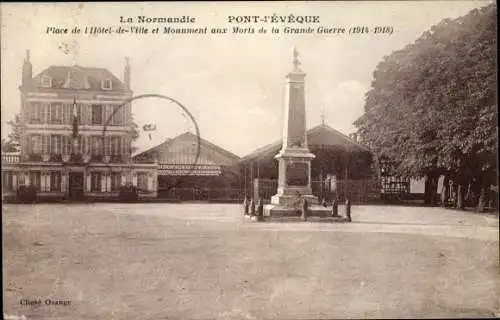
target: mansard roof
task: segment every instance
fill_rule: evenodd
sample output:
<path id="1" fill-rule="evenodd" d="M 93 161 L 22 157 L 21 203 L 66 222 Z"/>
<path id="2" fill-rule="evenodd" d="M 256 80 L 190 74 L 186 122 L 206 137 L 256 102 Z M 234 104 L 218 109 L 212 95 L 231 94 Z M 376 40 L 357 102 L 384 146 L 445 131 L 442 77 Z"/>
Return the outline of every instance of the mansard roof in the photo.
<path id="1" fill-rule="evenodd" d="M 103 68 L 76 66 L 51 66 L 46 69 L 33 78 L 31 83 L 27 85 L 32 88 L 63 89 L 97 91 L 115 91 L 123 92 L 128 91 L 121 80 L 108 70 Z M 49 76 L 51 79 L 51 86 L 48 88 L 42 85 L 42 76 Z M 112 85 L 110 90 L 104 90 L 102 87 L 102 82 L 107 80 L 110 80 Z"/>

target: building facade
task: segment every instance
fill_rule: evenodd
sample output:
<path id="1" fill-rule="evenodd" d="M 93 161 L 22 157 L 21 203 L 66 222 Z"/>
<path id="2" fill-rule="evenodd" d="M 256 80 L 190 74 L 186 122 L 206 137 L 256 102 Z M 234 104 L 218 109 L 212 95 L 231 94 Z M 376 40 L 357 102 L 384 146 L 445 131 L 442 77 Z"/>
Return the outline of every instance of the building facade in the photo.
<path id="1" fill-rule="evenodd" d="M 20 152 L 16 154 L 3 155 L 2 171 L 3 193 L 4 198 L 15 197 L 21 187 L 31 186 L 36 188 L 38 198 L 56 198 L 91 199 L 116 197 L 122 187 L 134 185 L 138 188 L 140 197 L 156 197 L 157 163 L 143 164 L 134 164 L 131 157 L 133 130 L 133 125 L 131 104 L 127 102 L 132 97 L 130 64 L 126 60 L 123 81 L 106 69 L 76 66 L 51 66 L 34 77 L 28 50 L 22 69 L 20 121 Z"/>
<path id="2" fill-rule="evenodd" d="M 237 165 L 240 158 L 236 155 L 190 132 L 185 132 L 158 145 L 141 152 L 133 156 L 134 162 L 139 163 L 151 163 L 155 161 L 158 163 L 158 198 L 177 200 L 206 200 L 211 201 L 220 200 L 239 199 L 243 200 L 243 194 L 240 188 L 240 179 L 237 169 Z"/>

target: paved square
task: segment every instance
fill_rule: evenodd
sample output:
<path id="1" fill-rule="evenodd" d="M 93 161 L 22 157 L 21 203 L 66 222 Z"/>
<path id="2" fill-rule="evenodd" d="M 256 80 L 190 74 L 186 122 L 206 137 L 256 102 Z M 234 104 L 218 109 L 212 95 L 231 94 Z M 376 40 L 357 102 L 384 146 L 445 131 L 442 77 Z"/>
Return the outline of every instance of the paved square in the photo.
<path id="1" fill-rule="evenodd" d="M 301 223 L 259 223 L 243 221 L 240 205 L 202 204 L 79 204 L 75 205 L 39 204 L 35 205 L 7 205 L 3 206 L 4 312 L 10 315 L 24 316 L 28 319 L 295 319 L 441 317 L 492 317 L 500 308 L 498 218 L 437 208 L 382 206 L 353 206 L 352 224 Z M 72 301 L 68 304 L 45 305 L 47 299 L 54 301 Z M 40 304 L 25 305 L 21 299 L 40 300 Z"/>

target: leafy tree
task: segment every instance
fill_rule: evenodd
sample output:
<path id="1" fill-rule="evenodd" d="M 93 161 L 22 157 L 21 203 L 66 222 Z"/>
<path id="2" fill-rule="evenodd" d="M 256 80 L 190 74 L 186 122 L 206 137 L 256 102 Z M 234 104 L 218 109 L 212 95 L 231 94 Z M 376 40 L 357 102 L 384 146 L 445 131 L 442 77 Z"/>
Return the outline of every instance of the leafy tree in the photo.
<path id="1" fill-rule="evenodd" d="M 3 152 L 17 152 L 18 150 L 14 144 L 13 144 L 11 140 L 2 139 L 1 142 L 2 153 Z"/>
<path id="2" fill-rule="evenodd" d="M 16 114 L 13 121 L 12 119 L 6 123 L 11 126 L 12 130 L 10 134 L 8 136 L 8 140 L 2 139 L 2 151 L 5 152 L 15 152 L 20 151 L 20 143 L 22 132 L 22 128 L 20 120 L 20 115 Z"/>
<path id="3" fill-rule="evenodd" d="M 432 203 L 437 187 L 437 180 L 442 173 L 458 187 L 458 207 L 463 207 L 464 192 L 467 187 L 484 195 L 496 175 L 497 121 L 495 58 L 496 52 L 496 3 L 479 9 L 475 9 L 463 17 L 453 20 L 447 19 L 434 26 L 413 43 L 383 59 L 376 68 L 371 90 L 366 94 L 365 115 L 356 122 L 362 137 L 379 156 L 395 160 L 397 174 L 403 177 L 414 178 L 426 177 L 426 203 Z"/>
<path id="4" fill-rule="evenodd" d="M 131 140 L 132 138 L 131 152 L 132 154 L 136 152 L 138 149 L 139 148 L 135 146 L 134 143 L 139 137 L 139 127 L 133 120 L 132 125 L 132 135 Z"/>

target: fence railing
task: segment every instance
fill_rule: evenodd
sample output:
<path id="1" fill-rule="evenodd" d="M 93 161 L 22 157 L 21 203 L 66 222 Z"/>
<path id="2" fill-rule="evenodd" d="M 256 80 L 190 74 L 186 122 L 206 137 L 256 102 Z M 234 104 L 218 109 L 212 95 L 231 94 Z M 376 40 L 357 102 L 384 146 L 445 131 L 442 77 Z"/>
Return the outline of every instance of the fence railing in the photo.
<path id="1" fill-rule="evenodd" d="M 329 203 L 335 199 L 343 203 L 348 197 L 351 203 L 366 203 L 372 201 L 380 200 L 380 195 L 381 187 L 379 182 L 375 179 L 366 179 L 362 180 L 339 180 L 333 185 L 324 181 L 312 181 L 311 184 L 312 193 L 321 200 L 324 199 Z M 253 197 L 256 199 L 261 198 L 267 201 L 277 192 L 277 180 L 261 179 L 255 179 L 254 184 Z"/>
<path id="2" fill-rule="evenodd" d="M 20 155 L 18 154 L 16 154 L 2 153 L 2 163 L 9 164 L 19 163 L 20 161 Z"/>
<path id="3" fill-rule="evenodd" d="M 158 198 L 165 199 L 169 199 L 183 201 L 201 201 L 224 200 L 239 200 L 243 201 L 245 194 L 244 189 L 232 188 L 171 188 L 167 189 L 159 189 L 157 194 Z"/>

